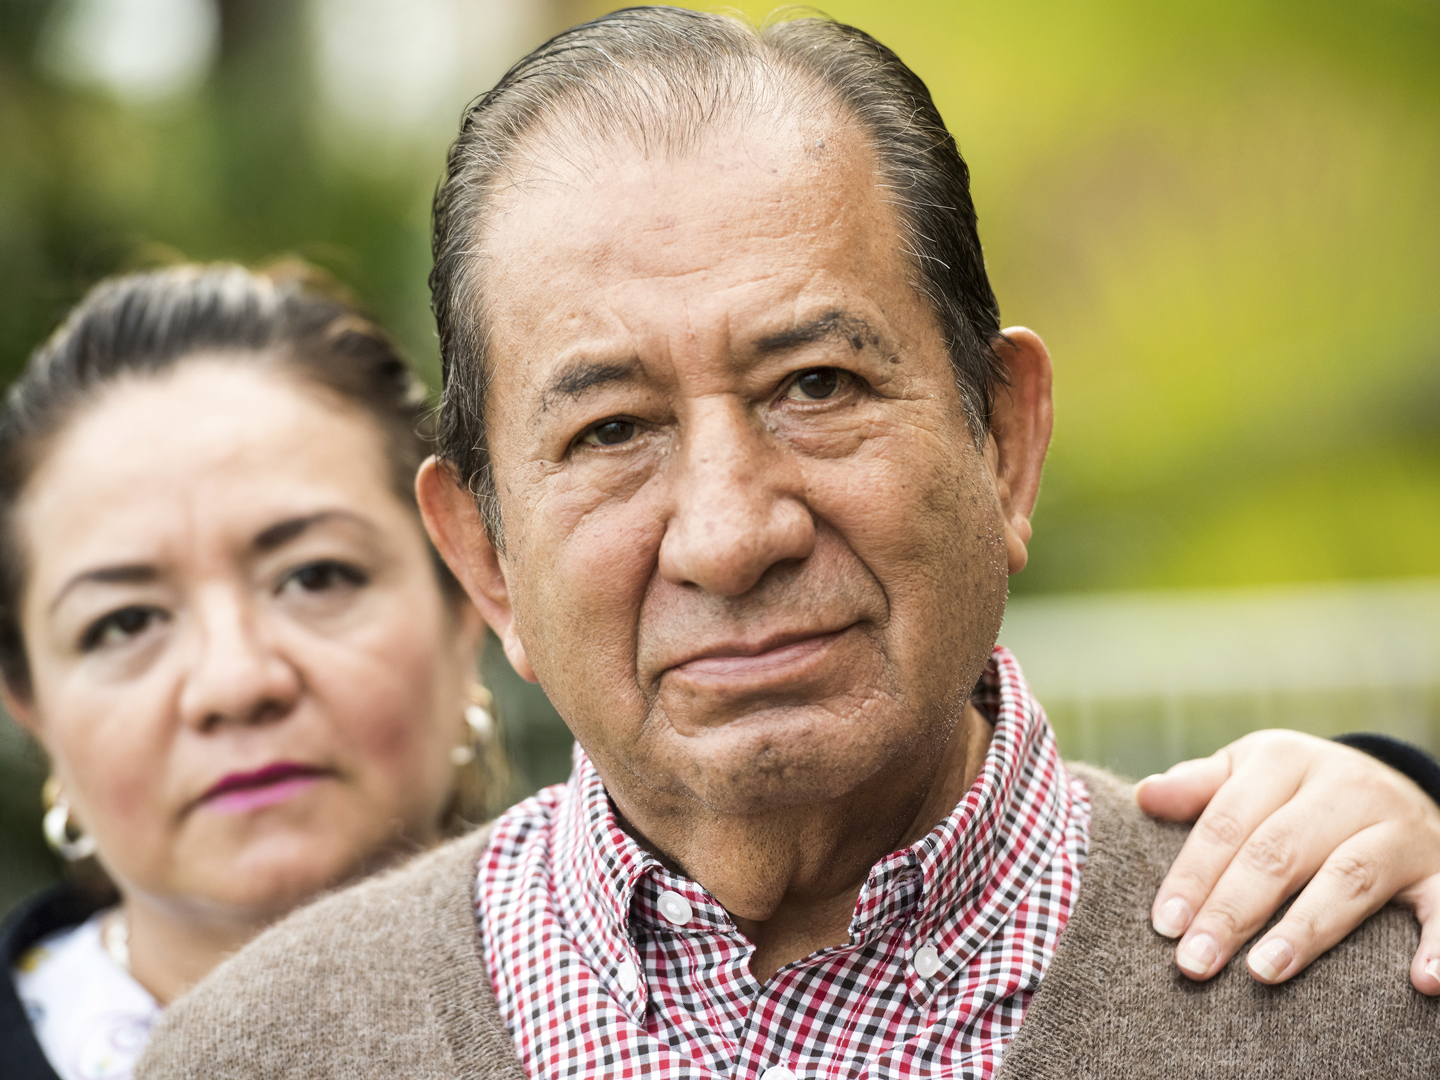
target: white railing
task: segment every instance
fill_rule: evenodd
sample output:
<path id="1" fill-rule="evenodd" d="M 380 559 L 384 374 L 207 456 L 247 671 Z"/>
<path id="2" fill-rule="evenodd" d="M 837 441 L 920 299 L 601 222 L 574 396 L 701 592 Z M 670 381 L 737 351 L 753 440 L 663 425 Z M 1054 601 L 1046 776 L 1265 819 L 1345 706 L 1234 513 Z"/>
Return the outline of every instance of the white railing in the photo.
<path id="1" fill-rule="evenodd" d="M 1206 754 L 1251 729 L 1282 725 L 1326 736 L 1359 729 L 1385 732 L 1433 750 L 1440 749 L 1440 579 L 1216 591 L 1075 595 L 1013 600 L 1000 639 L 1014 651 L 1051 719 L 1065 755 L 1105 764 L 1131 776 L 1158 770 L 1181 758 Z"/>

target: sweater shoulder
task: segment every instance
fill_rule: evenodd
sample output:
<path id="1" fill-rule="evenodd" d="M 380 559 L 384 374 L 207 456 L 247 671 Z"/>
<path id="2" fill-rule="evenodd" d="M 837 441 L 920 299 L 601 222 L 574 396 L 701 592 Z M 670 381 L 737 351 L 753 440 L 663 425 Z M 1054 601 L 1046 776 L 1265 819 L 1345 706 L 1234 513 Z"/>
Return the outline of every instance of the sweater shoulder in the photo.
<path id="1" fill-rule="evenodd" d="M 1092 808 L 1089 851 L 1074 911 L 1002 1069 L 1003 1080 L 1054 1076 L 1056 1061 L 1072 1062 L 1063 1075 L 1077 1078 L 1262 1075 L 1277 1078 L 1325 1075 L 1386 1078 L 1428 1076 L 1440 1052 L 1440 1003 L 1415 992 L 1408 979 L 1409 963 L 1419 939 L 1418 925 L 1408 911 L 1387 906 L 1293 980 L 1274 988 L 1255 981 L 1244 965 L 1245 945 L 1220 975 L 1200 984 L 1184 977 L 1174 963 L 1175 943 L 1156 934 L 1149 924 L 1150 904 L 1189 829 L 1149 819 L 1134 803 L 1132 786 L 1099 769 L 1066 765 L 1089 789 Z"/>
<path id="2" fill-rule="evenodd" d="M 473 904 L 476 863 L 490 833 L 484 830 L 464 836 L 387 872 L 321 898 L 282 920 L 226 961 L 166 1011 L 137 1070 L 137 1080 L 171 1080 L 182 1077 L 235 1078 L 510 1075 L 464 1068 L 466 1055 L 492 1049 L 497 1027 L 512 1058 L 513 1052 L 498 1018 L 481 951 Z"/>

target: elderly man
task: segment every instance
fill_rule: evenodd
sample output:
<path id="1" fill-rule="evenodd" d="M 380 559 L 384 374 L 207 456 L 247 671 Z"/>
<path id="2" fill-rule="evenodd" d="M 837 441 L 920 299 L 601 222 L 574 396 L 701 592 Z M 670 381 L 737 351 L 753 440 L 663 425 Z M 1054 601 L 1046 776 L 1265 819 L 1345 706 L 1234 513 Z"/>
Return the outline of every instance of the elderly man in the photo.
<path id="1" fill-rule="evenodd" d="M 573 779 L 504 815 L 494 828 L 300 914 L 231 962 L 165 1020 L 141 1076 L 929 1076 L 1430 1075 L 1440 1047 L 1440 1015 L 1394 968 L 1416 945 L 1411 917 L 1388 908 L 1298 980 L 1275 990 L 1237 971 L 1191 984 L 1149 922 L 1150 902 L 1185 834 L 1143 817 L 1129 790 L 1102 772 L 1064 766 L 1014 657 L 995 647 L 1010 574 L 1022 568 L 1051 425 L 1049 356 L 1033 332 L 1001 329 L 981 258 L 964 165 L 921 83 L 889 52 L 857 30 L 809 19 L 754 30 L 720 17 L 641 8 L 574 30 L 526 59 L 469 113 L 438 200 L 434 285 L 446 372 L 441 459 L 423 469 L 417 487 L 430 532 L 524 676 L 540 681 L 579 740 Z M 1197 978 L 1217 973 L 1240 939 L 1191 925 L 1178 962 Z M 1250 955 L 1251 970 L 1275 983 L 1305 966 L 1291 936 L 1272 933 Z M 1178 889 L 1159 916 L 1184 929 L 1190 914 Z M 1367 887 L 1351 898 L 1360 916 L 1377 905 Z"/>

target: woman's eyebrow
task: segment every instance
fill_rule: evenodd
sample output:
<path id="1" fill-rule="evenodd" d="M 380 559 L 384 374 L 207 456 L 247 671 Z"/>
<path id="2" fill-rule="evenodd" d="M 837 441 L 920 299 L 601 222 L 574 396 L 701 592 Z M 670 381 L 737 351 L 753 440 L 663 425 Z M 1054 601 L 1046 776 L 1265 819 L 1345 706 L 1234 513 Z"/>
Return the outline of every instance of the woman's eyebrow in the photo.
<path id="1" fill-rule="evenodd" d="M 342 520 L 358 526 L 370 534 L 378 531 L 374 523 L 361 515 L 342 509 L 329 509 L 315 513 L 282 520 L 262 530 L 252 542 L 252 548 L 261 553 L 274 550 L 289 542 L 314 526 L 334 520 Z M 69 593 L 83 584 L 149 584 L 159 579 L 160 573 L 156 566 L 146 563 L 132 563 L 102 566 L 80 571 L 66 581 L 48 607 L 52 613 Z"/>
<path id="2" fill-rule="evenodd" d="M 290 542 L 314 526 L 336 520 L 342 520 L 359 526 L 371 533 L 378 531 L 374 523 L 359 514 L 344 509 L 329 509 L 312 514 L 286 519 L 265 528 L 254 539 L 251 546 L 260 553 L 272 551 Z"/>
<path id="3" fill-rule="evenodd" d="M 50 604 L 49 610 L 52 614 L 66 596 L 78 586 L 91 583 L 108 584 L 146 584 L 156 581 L 159 575 L 155 566 L 148 564 L 121 564 L 110 566 L 103 566 L 79 572 L 67 580 Z"/>

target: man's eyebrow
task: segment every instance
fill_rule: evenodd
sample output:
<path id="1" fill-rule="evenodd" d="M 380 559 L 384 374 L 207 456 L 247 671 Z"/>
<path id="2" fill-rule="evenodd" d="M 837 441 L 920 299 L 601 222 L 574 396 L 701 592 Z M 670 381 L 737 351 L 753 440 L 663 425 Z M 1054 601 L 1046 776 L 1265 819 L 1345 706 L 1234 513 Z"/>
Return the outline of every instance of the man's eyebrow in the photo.
<path id="1" fill-rule="evenodd" d="M 109 566 L 103 566 L 79 572 L 67 580 L 50 604 L 49 609 L 52 613 L 67 595 L 76 588 L 84 584 L 145 584 L 155 581 L 159 575 L 158 570 L 151 564 L 118 564 Z"/>
<path id="2" fill-rule="evenodd" d="M 821 341 L 842 340 L 857 352 L 867 348 L 882 350 L 886 348 L 885 338 L 867 321 L 856 315 L 832 309 L 802 324 L 761 338 L 754 344 L 755 351 L 762 356 L 786 351 Z M 634 380 L 641 371 L 640 361 L 606 362 L 581 360 L 566 366 L 552 376 L 542 391 L 539 412 L 543 413 L 560 399 L 575 400 L 594 388 L 608 384 Z"/>
<path id="3" fill-rule="evenodd" d="M 590 390 L 611 383 L 633 380 L 640 368 L 637 360 L 618 363 L 613 362 L 579 361 L 564 368 L 552 376 L 541 393 L 541 412 L 547 411 L 553 402 L 560 398 L 577 399 Z"/>
<path id="4" fill-rule="evenodd" d="M 871 324 L 860 316 L 836 310 L 831 310 L 815 318 L 786 330 L 760 338 L 755 345 L 756 352 L 762 355 L 784 352 L 817 342 L 835 340 L 846 342 L 856 353 L 867 348 L 885 350 L 885 339 Z"/>
<path id="5" fill-rule="evenodd" d="M 335 520 L 340 520 L 359 525 L 370 531 L 374 531 L 375 525 L 364 517 L 344 509 L 328 509 L 316 513 L 283 520 L 267 527 L 258 534 L 252 543 L 254 550 L 263 553 L 275 550 L 299 536 L 312 527 Z"/>

